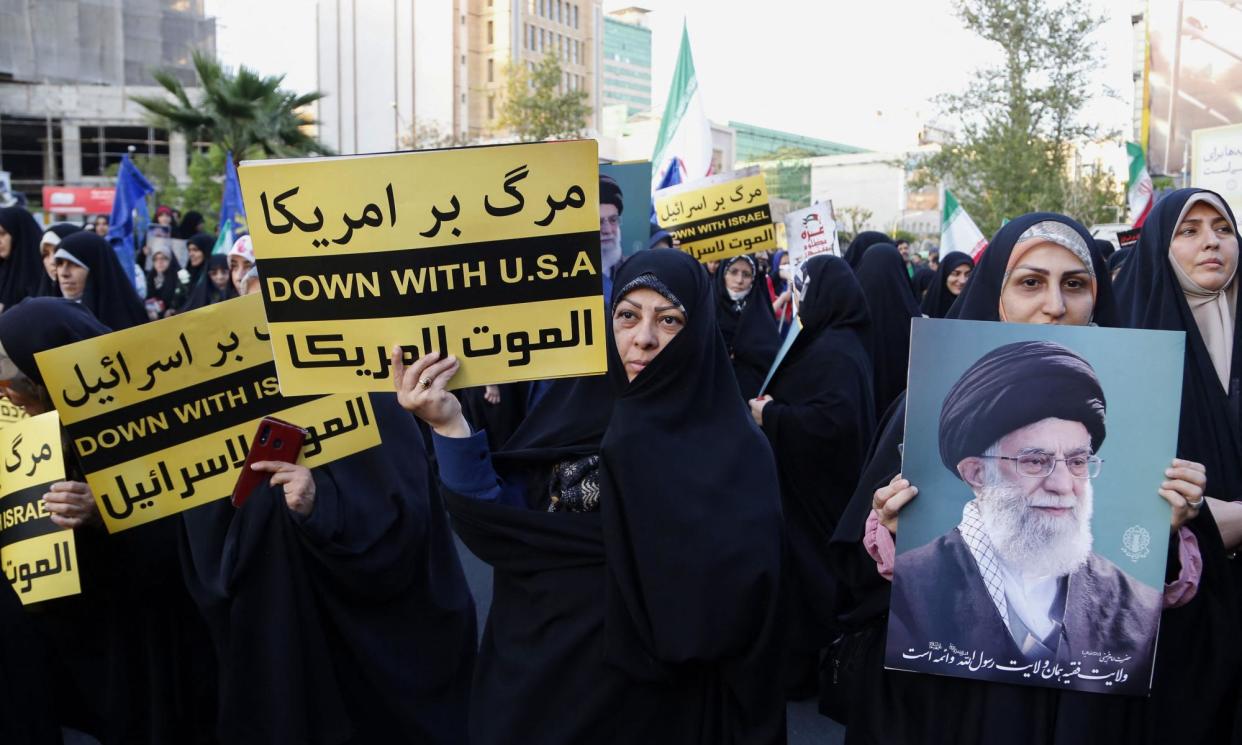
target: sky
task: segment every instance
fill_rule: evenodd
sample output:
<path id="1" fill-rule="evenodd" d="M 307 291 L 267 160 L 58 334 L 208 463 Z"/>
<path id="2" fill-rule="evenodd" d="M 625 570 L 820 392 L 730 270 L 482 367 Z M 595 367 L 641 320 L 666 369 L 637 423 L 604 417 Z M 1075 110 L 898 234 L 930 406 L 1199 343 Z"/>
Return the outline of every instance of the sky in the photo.
<path id="1" fill-rule="evenodd" d="M 930 97 L 963 89 L 975 69 L 995 63 L 1000 51 L 966 31 L 953 11 L 954 0 L 765 0 L 745 3 L 716 0 L 605 0 L 605 10 L 637 5 L 650 9 L 649 22 L 653 32 L 653 101 L 662 109 L 676 59 L 683 21 L 688 26 L 697 74 L 709 118 L 716 122 L 738 121 L 878 150 L 898 150 L 913 146 L 920 127 L 937 114 Z M 245 64 L 267 74 L 286 74 L 286 86 L 305 92 L 315 88 L 315 0 L 206 0 L 206 12 L 217 17 L 217 53 L 227 65 Z M 1100 60 L 1093 85 L 1098 90 L 1113 89 L 1118 97 L 1095 101 L 1084 115 L 1107 130 L 1130 131 L 1132 107 L 1131 61 L 1134 53 L 1129 17 L 1135 0 L 1091 0 L 1096 11 L 1108 18 L 1089 45 Z"/>

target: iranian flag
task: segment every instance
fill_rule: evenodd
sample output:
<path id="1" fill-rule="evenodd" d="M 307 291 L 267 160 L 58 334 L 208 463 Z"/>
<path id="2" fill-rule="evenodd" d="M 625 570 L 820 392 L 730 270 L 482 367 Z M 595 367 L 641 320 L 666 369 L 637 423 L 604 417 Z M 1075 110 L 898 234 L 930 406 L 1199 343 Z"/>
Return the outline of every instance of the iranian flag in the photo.
<path id="1" fill-rule="evenodd" d="M 711 131 L 698 85 L 686 27 L 683 23 L 683 33 L 678 57 L 653 156 L 653 190 L 664 182 L 675 183 L 698 179 L 710 174 L 712 152 Z M 671 169 L 677 169 L 677 174 L 670 174 Z"/>
<path id="2" fill-rule="evenodd" d="M 1130 213 L 1134 217 L 1133 228 L 1140 228 L 1144 222 L 1154 202 L 1154 189 L 1152 180 L 1148 170 L 1142 146 L 1137 143 L 1127 142 L 1126 148 L 1129 159 L 1129 174 L 1127 190 L 1127 196 Z"/>
<path id="3" fill-rule="evenodd" d="M 955 252 L 967 253 L 977 262 L 988 243 L 981 231 L 949 190 L 945 189 L 942 205 L 940 254 L 941 262 L 946 255 Z"/>

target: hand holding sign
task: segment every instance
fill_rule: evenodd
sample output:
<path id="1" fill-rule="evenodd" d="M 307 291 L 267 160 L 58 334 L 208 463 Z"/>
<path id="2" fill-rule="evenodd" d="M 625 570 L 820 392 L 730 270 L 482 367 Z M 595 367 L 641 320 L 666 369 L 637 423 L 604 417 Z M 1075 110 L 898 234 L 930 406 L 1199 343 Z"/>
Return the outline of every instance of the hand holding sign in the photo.
<path id="1" fill-rule="evenodd" d="M 460 367 L 460 362 L 452 355 L 442 359 L 436 351 L 423 356 L 407 368 L 402 358 L 402 349 L 398 346 L 394 346 L 391 353 L 391 362 L 398 401 L 402 407 L 411 412 L 428 424 L 438 434 L 445 437 L 461 438 L 470 436 L 471 430 L 462 413 L 460 403 L 457 398 L 446 390 L 447 384 Z"/>
<path id="2" fill-rule="evenodd" d="M 88 525 L 100 521 L 100 516 L 91 489 L 86 483 L 74 481 L 59 481 L 50 485 L 48 492 L 43 495 L 43 504 L 53 523 L 60 527 L 72 529 Z"/>

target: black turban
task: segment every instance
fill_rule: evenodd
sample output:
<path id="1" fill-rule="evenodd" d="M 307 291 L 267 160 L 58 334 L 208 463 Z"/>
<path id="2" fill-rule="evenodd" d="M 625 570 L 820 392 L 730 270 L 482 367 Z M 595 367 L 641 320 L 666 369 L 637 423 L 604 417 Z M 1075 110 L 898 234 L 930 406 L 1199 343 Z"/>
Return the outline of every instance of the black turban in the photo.
<path id="1" fill-rule="evenodd" d="M 1092 452 L 1097 452 L 1105 437 L 1105 397 L 1095 372 L 1085 360 L 1064 346 L 1048 341 L 1027 341 L 1008 344 L 994 349 L 973 364 L 951 388 L 944 401 L 940 417 L 939 436 L 941 459 L 945 466 L 957 476 L 957 464 L 966 457 L 979 456 L 1000 439 L 1013 431 L 1047 418 L 1056 418 L 1081 422 L 1090 433 Z"/>
<path id="2" fill-rule="evenodd" d="M 613 178 L 605 175 L 600 175 L 599 180 L 599 200 L 601 204 L 613 204 L 617 209 L 619 214 L 623 213 L 623 197 L 621 188 Z"/>

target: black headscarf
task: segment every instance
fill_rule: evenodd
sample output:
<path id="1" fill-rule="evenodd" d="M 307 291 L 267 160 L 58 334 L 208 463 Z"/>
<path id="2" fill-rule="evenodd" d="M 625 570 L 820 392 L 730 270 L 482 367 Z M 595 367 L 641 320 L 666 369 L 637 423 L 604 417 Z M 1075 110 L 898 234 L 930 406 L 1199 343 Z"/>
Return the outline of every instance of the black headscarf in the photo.
<path id="1" fill-rule="evenodd" d="M 84 292 L 79 302 L 87 308 L 105 325 L 115 330 L 121 330 L 146 322 L 148 318 L 142 303 L 136 293 L 131 275 L 122 267 L 113 250 L 104 238 L 90 231 L 80 231 L 70 235 L 63 240 L 58 248 L 71 254 L 88 268 Z"/>
<path id="2" fill-rule="evenodd" d="M 40 243 L 43 231 L 33 216 L 23 208 L 15 206 L 0 209 L 0 226 L 11 235 L 11 250 L 7 259 L 0 260 L 0 302 L 5 310 L 27 297 L 38 296 L 46 274 L 42 262 Z"/>
<path id="3" fill-rule="evenodd" d="M 554 463 L 565 458 L 597 453 L 611 415 L 615 395 L 606 375 L 557 379 L 549 382 L 547 390 L 531 408 L 517 429 L 493 458 L 499 463 L 515 462 Z"/>
<path id="4" fill-rule="evenodd" d="M 1114 252 L 1108 259 L 1107 262 L 1108 269 L 1110 273 L 1117 271 L 1130 257 L 1134 249 L 1124 248 Z"/>
<path id="5" fill-rule="evenodd" d="M 779 683 L 779 599 L 783 542 L 777 474 L 768 444 L 739 398 L 728 355 L 717 329 L 711 285 L 698 263 L 684 252 L 658 251 L 637 254 L 622 265 L 614 284 L 613 307 L 633 283 L 653 278 L 679 300 L 686 313 L 686 325 L 633 381 L 629 381 L 612 333 L 608 335 L 609 376 L 619 394 L 601 449 L 601 499 L 607 574 L 605 653 L 607 661 L 641 679 L 696 672 L 716 703 L 700 702 L 700 735 L 686 741 L 754 743 L 773 742 L 783 730 L 784 705 Z"/>
<path id="6" fill-rule="evenodd" d="M 958 296 L 952 294 L 947 287 L 947 280 L 955 269 L 963 265 L 969 265 L 973 268 L 974 262 L 970 255 L 959 251 L 955 251 L 945 256 L 932 278 L 922 302 L 921 307 L 922 313 L 930 318 L 944 318 Z"/>
<path id="7" fill-rule="evenodd" d="M 913 277 L 911 279 L 911 285 L 917 301 L 923 301 L 928 290 L 932 285 L 937 272 L 928 266 L 924 265 L 915 269 Z"/>
<path id="8" fill-rule="evenodd" d="M 1002 739 L 1034 743 L 1088 742 L 1119 737 L 1141 743 L 1226 741 L 1235 716 L 1242 651 L 1234 641 L 1239 620 L 1234 589 L 1227 579 L 1229 570 L 1219 535 L 1206 508 L 1190 525 L 1197 537 L 1205 568 L 1197 595 L 1188 605 L 1162 613 L 1159 647 L 1151 697 L 1146 699 L 1017 686 L 882 670 L 890 584 L 878 574 L 875 562 L 861 546 L 874 492 L 900 471 L 906 410 L 904 394 L 883 417 L 857 488 L 828 548 L 833 570 L 842 583 L 838 599 L 838 621 L 850 634 L 833 662 L 840 665 L 837 690 L 858 718 L 852 725 L 861 737 L 894 742 L 923 741 L 934 728 L 948 742 L 984 743 Z M 950 316 L 965 320 L 998 321 L 1003 277 L 1017 238 L 1035 223 L 1052 220 L 1071 226 L 1085 241 L 1095 273 L 1096 295 L 1093 322 L 1102 326 L 1118 326 L 1111 283 L 1104 260 L 1085 229 L 1071 218 L 1052 213 L 1034 213 L 1011 220 L 994 236 Z M 943 711 L 963 712 L 963 727 L 945 727 Z M 1202 716 L 1185 717 L 1185 711 L 1201 712 Z"/>
<path id="9" fill-rule="evenodd" d="M 192 265 L 187 258 L 187 264 L 185 268 L 189 273 L 190 277 L 189 286 L 191 291 L 198 286 L 199 281 L 205 277 L 205 270 L 213 251 L 216 240 L 216 236 L 206 233 L 197 233 L 188 239 L 188 244 L 196 246 L 204 255 L 204 261 L 197 266 Z"/>
<path id="10" fill-rule="evenodd" d="M 884 233 L 876 231 L 863 231 L 853 238 L 845 252 L 844 257 L 849 266 L 857 272 L 863 256 L 871 246 L 881 243 L 892 244 L 894 240 Z"/>
<path id="11" fill-rule="evenodd" d="M 1242 433 L 1239 428 L 1239 379 L 1242 375 L 1242 335 L 1235 324 L 1229 392 L 1224 388 L 1169 259 L 1170 246 L 1177 222 L 1188 200 L 1205 189 L 1182 189 L 1170 193 L 1154 205 L 1143 227 L 1139 242 L 1130 259 L 1123 265 L 1117 279 L 1118 300 L 1127 325 L 1136 328 L 1186 331 L 1186 346 L 1178 456 L 1205 464 L 1209 483 L 1204 492 L 1220 499 L 1232 501 L 1242 499 Z M 1236 220 L 1231 212 L 1225 216 L 1236 230 Z"/>
<path id="12" fill-rule="evenodd" d="M 740 256 L 722 261 L 713 278 L 717 322 L 729 353 L 742 395 L 746 400 L 756 396 L 780 347 L 781 339 L 767 291 L 766 276 L 760 271 L 750 256 Z M 755 277 L 748 293 L 741 301 L 733 301 L 727 292 L 726 275 L 729 267 L 740 261 L 748 263 Z"/>
<path id="13" fill-rule="evenodd" d="M 162 272 L 158 272 L 154 267 L 146 273 L 147 277 L 147 299 L 158 299 L 163 303 L 165 311 L 178 309 L 183 303 L 182 299 L 182 287 L 179 276 L 180 266 L 175 255 L 170 249 L 167 254 L 169 259 L 168 267 Z"/>
<path id="14" fill-rule="evenodd" d="M 239 296 L 231 278 L 223 290 L 218 289 L 209 277 L 213 269 L 223 269 L 228 270 L 228 257 L 223 254 L 209 254 L 202 266 L 201 276 L 182 309 L 183 312 L 192 310 Z"/>
<path id="15" fill-rule="evenodd" d="M 40 288 L 38 296 L 43 297 L 60 297 L 58 279 L 47 275 L 45 270 L 40 279 Z M 63 222 L 51 225 L 43 234 L 50 232 L 62 240 L 69 235 L 84 229 L 80 226 L 72 223 Z M 40 256 L 42 259 L 42 248 L 43 242 L 41 238 L 40 243 Z"/>
<path id="16" fill-rule="evenodd" d="M 1038 212 L 1024 215 L 1008 222 L 997 231 L 972 272 L 970 280 L 946 317 L 967 320 L 1000 321 L 999 306 L 1002 287 L 1011 254 L 1020 237 L 1035 224 L 1046 221 L 1059 222 L 1068 226 L 1081 237 L 1089 251 L 1096 283 L 1096 297 L 1091 322 L 1098 326 L 1113 327 L 1121 326 L 1114 297 L 1113 286 L 1107 270 L 1107 264 L 1096 248 L 1090 233 L 1081 224 L 1069 217 L 1056 213 Z"/>
<path id="17" fill-rule="evenodd" d="M 204 222 L 204 218 L 200 212 L 193 210 L 186 212 L 181 221 L 176 227 L 173 232 L 173 237 L 179 239 L 188 240 L 201 232 Z"/>
<path id="18" fill-rule="evenodd" d="M 921 316 L 921 312 L 914 298 L 904 261 L 895 245 L 879 242 L 868 249 L 855 269 L 867 301 L 871 323 L 870 349 L 872 356 L 875 379 L 875 400 L 877 417 L 906 389 L 909 352 L 910 326 L 912 318 Z"/>
<path id="19" fill-rule="evenodd" d="M 827 555 L 828 542 L 852 494 L 875 426 L 873 376 L 867 347 L 868 311 L 858 280 L 842 258 L 822 254 L 809 259 L 801 268 L 803 293 L 798 306 L 802 328 L 773 377 L 767 391 L 773 399 L 763 409 L 763 430 L 773 447 L 777 460 L 789 549 L 790 648 L 806 653 L 825 647 L 832 638 L 835 585 Z"/>
<path id="20" fill-rule="evenodd" d="M 44 382 L 34 358 L 35 353 L 106 334 L 111 331 L 80 304 L 61 298 L 27 298 L 0 315 L 0 343 L 5 353 L 26 377 L 39 384 Z"/>

